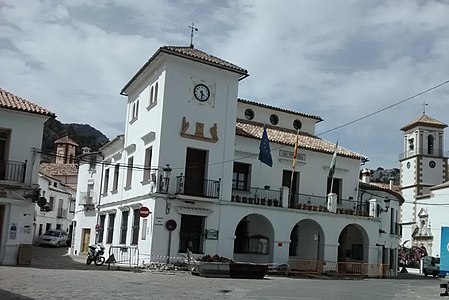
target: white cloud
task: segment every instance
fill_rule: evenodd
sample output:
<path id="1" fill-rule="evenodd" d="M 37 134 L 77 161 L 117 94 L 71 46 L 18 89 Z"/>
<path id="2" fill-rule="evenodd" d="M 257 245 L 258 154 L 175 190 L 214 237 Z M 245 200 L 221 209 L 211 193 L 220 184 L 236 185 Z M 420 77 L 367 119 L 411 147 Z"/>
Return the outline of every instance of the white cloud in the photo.
<path id="1" fill-rule="evenodd" d="M 295 1 L 233 0 L 223 1 L 201 0 L 192 1 L 138 0 L 134 1 L 114 0 L 53 1 L 42 0 L 28 2 L 6 1 L 0 8 L 0 80 L 2 87 L 54 111 L 62 122 L 89 123 L 112 138 L 123 131 L 126 99 L 118 94 L 121 89 L 158 47 L 168 44 L 188 45 L 190 41 L 190 25 L 193 21 L 200 31 L 195 32 L 194 43 L 196 47 L 247 68 L 251 75 L 240 84 L 240 96 L 246 98 L 303 112 L 319 115 L 326 121 L 318 124 L 317 132 L 322 132 L 392 104 L 449 78 L 447 67 L 449 63 L 449 6 L 442 1 Z M 444 87 L 351 126 L 325 134 L 324 138 L 334 141 L 339 138 L 342 145 L 356 151 L 362 150 L 372 160 L 372 166 L 394 167 L 398 165 L 397 155 L 402 149 L 402 135 L 399 129 L 421 113 L 423 101 L 429 102 L 428 114 L 448 124 L 447 96 L 449 87 Z"/>

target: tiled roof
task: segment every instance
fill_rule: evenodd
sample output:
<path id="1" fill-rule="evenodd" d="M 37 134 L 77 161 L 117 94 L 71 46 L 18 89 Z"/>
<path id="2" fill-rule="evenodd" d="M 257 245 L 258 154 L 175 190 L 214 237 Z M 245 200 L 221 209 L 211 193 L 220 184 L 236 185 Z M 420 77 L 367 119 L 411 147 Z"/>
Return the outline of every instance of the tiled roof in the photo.
<path id="1" fill-rule="evenodd" d="M 0 108 L 3 108 L 15 110 L 44 115 L 49 116 L 54 116 L 54 113 L 51 112 L 29 101 L 15 95 L 5 90 L 0 88 Z"/>
<path id="2" fill-rule="evenodd" d="M 406 131 L 414 127 L 419 126 L 425 126 L 439 128 L 446 128 L 448 125 L 429 116 L 424 113 L 422 115 L 411 122 L 402 128 L 401 129 L 402 131 Z"/>
<path id="3" fill-rule="evenodd" d="M 40 172 L 44 174 L 44 175 L 53 176 L 76 176 L 78 173 L 78 169 L 75 164 L 63 164 L 47 163 L 44 163 L 40 164 Z"/>
<path id="4" fill-rule="evenodd" d="M 298 141 L 299 149 L 303 149 L 332 154 L 335 148 L 335 144 L 314 136 L 301 132 L 300 131 Z M 294 147 L 296 139 L 296 131 L 288 129 L 280 128 L 268 125 L 264 125 L 267 127 L 267 132 L 270 142 L 272 142 L 287 145 Z M 256 122 L 241 119 L 237 119 L 236 126 L 236 135 L 250 138 L 261 139 L 264 124 Z M 337 153 L 340 156 L 357 159 L 360 159 L 361 154 L 356 153 L 339 146 Z M 363 155 L 362 159 L 367 159 Z"/>
<path id="5" fill-rule="evenodd" d="M 388 193 L 392 195 L 398 199 L 401 206 L 405 201 L 405 200 L 398 190 L 400 188 L 397 186 L 393 186 L 393 189 L 390 189 L 388 184 L 372 183 L 367 183 L 360 181 L 359 180 L 359 185 L 360 189 L 369 190 L 373 190 L 382 191 Z"/>
<path id="6" fill-rule="evenodd" d="M 240 80 L 248 76 L 248 71 L 245 69 L 215 56 L 211 55 L 192 47 L 172 46 L 163 46 L 158 49 L 153 55 L 140 69 L 127 84 L 123 88 L 121 92 L 122 95 L 127 95 L 126 91 L 128 88 L 140 75 L 156 58 L 160 53 L 165 53 L 177 56 L 196 61 L 210 65 L 216 67 L 228 70 L 236 73 L 241 74 Z"/>
<path id="7" fill-rule="evenodd" d="M 239 102 L 257 106 L 269 109 L 288 113 L 315 119 L 317 120 L 317 123 L 323 121 L 323 120 L 321 117 L 314 115 L 302 113 L 290 110 L 277 107 L 264 104 L 249 100 L 244 100 L 246 99 L 239 98 L 238 101 Z"/>
<path id="8" fill-rule="evenodd" d="M 67 136 L 67 135 L 59 139 L 58 139 L 53 143 L 55 144 L 70 144 L 76 146 L 78 146 L 78 144 L 74 141 L 71 139 Z"/>

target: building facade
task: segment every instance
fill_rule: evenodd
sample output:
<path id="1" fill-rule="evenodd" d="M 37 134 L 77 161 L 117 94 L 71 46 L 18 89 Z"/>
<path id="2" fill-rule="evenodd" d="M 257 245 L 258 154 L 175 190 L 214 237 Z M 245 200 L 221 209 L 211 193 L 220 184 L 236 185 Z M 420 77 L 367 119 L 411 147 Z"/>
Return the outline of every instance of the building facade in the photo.
<path id="1" fill-rule="evenodd" d="M 404 148 L 400 158 L 401 184 L 401 192 L 406 201 L 402 208 L 401 222 L 403 229 L 402 241 L 407 247 L 424 245 L 429 255 L 440 255 L 440 227 L 449 224 L 447 217 L 448 211 L 444 194 L 447 190 L 448 172 L 447 158 L 444 152 L 444 130 L 448 125 L 423 113 L 422 115 L 401 129 L 404 133 Z"/>
<path id="2" fill-rule="evenodd" d="M 33 222 L 35 203 L 39 198 L 38 181 L 39 164 L 44 122 L 55 115 L 45 109 L 0 88 L 0 264 L 9 265 L 17 264 L 20 245 L 31 245 L 33 241 Z"/>
<path id="3" fill-rule="evenodd" d="M 191 47 L 168 47 L 161 47 L 124 87 L 121 93 L 127 97 L 126 125 L 125 133 L 103 147 L 100 152 L 83 157 L 80 163 L 77 197 L 77 206 L 85 207 L 84 211 L 76 215 L 76 239 L 73 250 L 83 252 L 87 243 L 98 241 L 109 247 L 118 245 L 138 247 L 140 255 L 148 260 L 156 260 L 161 257 L 179 257 L 190 251 L 195 255 L 216 254 L 239 261 L 282 264 L 308 260 L 334 262 L 356 262 L 370 264 L 388 264 L 395 273 L 399 234 L 397 230 L 398 212 L 403 199 L 399 194 L 359 182 L 360 163 L 367 158 L 315 136 L 315 124 L 322 121 L 320 117 L 238 98 L 238 84 L 249 74 L 245 69 Z M 262 136 L 265 129 L 268 137 L 272 162 L 271 167 L 258 160 Z M 334 177 L 329 179 L 329 169 L 334 150 L 338 153 Z M 150 211 L 148 216 L 140 217 L 142 207 Z M 93 203 L 86 205 L 84 199 L 91 199 Z M 297 139 L 298 151 L 294 153 Z"/>

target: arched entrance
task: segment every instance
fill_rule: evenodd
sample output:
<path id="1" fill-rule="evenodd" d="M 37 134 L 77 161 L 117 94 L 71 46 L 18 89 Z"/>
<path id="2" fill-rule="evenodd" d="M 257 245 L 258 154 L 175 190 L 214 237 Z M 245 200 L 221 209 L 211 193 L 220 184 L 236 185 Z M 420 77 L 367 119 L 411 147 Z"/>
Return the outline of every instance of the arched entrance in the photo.
<path id="1" fill-rule="evenodd" d="M 320 225 L 315 221 L 310 219 L 306 219 L 299 222 L 294 226 L 292 230 L 290 235 L 290 239 L 289 256 L 294 257 L 299 259 L 316 260 L 323 260 L 324 252 L 324 233 Z"/>
<path id="2" fill-rule="evenodd" d="M 273 252 L 274 231 L 271 222 L 264 216 L 257 214 L 250 214 L 241 219 L 239 223 L 237 224 L 235 232 L 234 249 L 234 261 L 245 262 L 267 263 L 272 262 Z"/>
<path id="3" fill-rule="evenodd" d="M 360 225 L 354 224 L 350 224 L 344 227 L 339 236 L 338 243 L 339 241 L 338 252 L 338 262 L 352 262 L 359 263 L 368 262 L 368 250 L 369 241 L 368 236 L 366 232 Z"/>

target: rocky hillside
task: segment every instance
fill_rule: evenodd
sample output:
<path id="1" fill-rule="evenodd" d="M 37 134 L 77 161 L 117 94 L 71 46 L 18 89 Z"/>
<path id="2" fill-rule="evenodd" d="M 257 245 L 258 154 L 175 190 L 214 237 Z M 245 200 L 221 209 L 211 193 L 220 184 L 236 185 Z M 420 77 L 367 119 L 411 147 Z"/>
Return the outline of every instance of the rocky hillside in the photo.
<path id="1" fill-rule="evenodd" d="M 55 119 L 49 119 L 44 126 L 42 149 L 44 153 L 54 153 L 55 151 L 54 141 L 66 135 L 80 145 L 77 149 L 77 155 L 82 153 L 82 147 L 89 147 L 92 151 L 96 151 L 103 145 L 109 141 L 107 137 L 100 131 L 87 124 L 77 124 L 73 123 L 69 124 L 65 124 Z"/>

